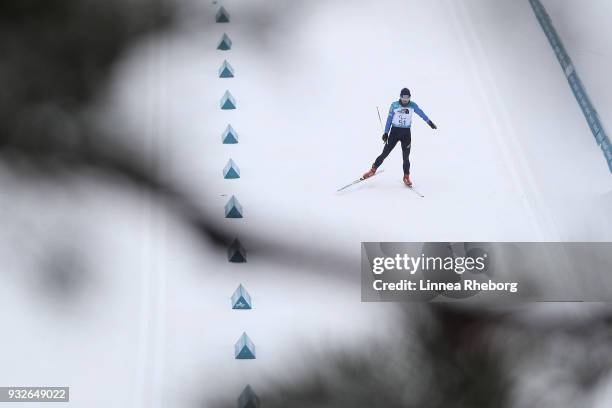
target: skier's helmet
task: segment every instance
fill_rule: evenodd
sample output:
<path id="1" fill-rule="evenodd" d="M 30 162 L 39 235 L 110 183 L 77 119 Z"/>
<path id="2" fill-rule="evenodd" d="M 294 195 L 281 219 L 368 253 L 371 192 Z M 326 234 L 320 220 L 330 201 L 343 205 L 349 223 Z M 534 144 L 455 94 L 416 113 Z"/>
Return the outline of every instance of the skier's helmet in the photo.
<path id="1" fill-rule="evenodd" d="M 406 104 L 409 103 L 411 95 L 410 90 L 407 88 L 403 88 L 400 93 L 400 101 L 402 104 Z"/>

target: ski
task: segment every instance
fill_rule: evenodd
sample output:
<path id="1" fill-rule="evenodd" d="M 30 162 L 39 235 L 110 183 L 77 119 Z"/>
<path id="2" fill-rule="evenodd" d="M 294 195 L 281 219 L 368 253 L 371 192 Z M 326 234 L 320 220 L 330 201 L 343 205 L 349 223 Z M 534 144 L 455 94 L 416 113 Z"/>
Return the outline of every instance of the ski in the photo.
<path id="1" fill-rule="evenodd" d="M 422 194 L 417 190 L 413 187 L 408 187 L 411 191 L 418 195 L 419 197 L 424 198 L 424 195 Z"/>
<path id="2" fill-rule="evenodd" d="M 347 188 L 363 181 L 367 180 L 367 179 L 361 178 L 358 179 L 337 190 L 337 192 L 339 192 Z M 370 177 L 368 179 L 369 179 L 385 171 L 384 170 L 383 168 L 382 170 L 380 170 L 376 173 Z"/>

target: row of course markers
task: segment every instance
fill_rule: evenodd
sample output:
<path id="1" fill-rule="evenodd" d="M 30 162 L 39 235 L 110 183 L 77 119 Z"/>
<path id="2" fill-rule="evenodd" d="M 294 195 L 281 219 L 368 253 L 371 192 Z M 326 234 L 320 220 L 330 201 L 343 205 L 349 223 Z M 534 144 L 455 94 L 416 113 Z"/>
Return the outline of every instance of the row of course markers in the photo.
<path id="1" fill-rule="evenodd" d="M 246 332 L 243 332 L 234 345 L 234 359 L 247 360 L 256 359 L 256 352 L 255 345 Z M 253 306 L 252 298 L 246 289 L 241 283 L 231 297 L 231 307 L 235 310 L 251 310 Z M 238 399 L 238 408 L 257 408 L 261 406 L 260 400 L 250 385 L 246 385 Z M 245 249 L 237 238 L 229 246 L 227 252 L 228 261 L 234 263 L 247 263 L 247 254 Z M 244 211 L 242 206 L 235 195 L 232 195 L 225 205 L 225 218 L 232 219 L 240 219 L 244 217 Z M 235 161 L 230 157 L 222 171 L 223 179 L 228 180 L 233 180 L 241 178 L 240 169 Z M 239 144 L 239 137 L 233 126 L 229 123 L 221 135 L 221 143 L 229 145 Z M 220 110 L 237 110 L 237 102 L 230 90 L 226 90 L 219 103 Z M 235 77 L 235 69 L 225 57 L 218 70 L 218 78 L 225 80 Z M 232 41 L 227 33 L 223 33 L 217 44 L 217 50 L 226 53 L 232 49 Z M 215 15 L 215 22 L 222 24 L 230 23 L 230 13 L 221 5 Z"/>

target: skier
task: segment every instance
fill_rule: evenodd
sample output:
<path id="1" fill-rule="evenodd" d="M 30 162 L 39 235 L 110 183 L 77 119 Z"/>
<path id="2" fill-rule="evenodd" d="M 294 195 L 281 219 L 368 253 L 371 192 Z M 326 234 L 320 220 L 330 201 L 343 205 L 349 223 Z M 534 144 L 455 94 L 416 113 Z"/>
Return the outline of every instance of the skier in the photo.
<path id="1" fill-rule="evenodd" d="M 403 180 L 408 187 L 412 187 L 412 183 L 410 179 L 410 163 L 409 159 L 411 144 L 411 129 L 412 113 L 415 112 L 433 129 L 437 129 L 437 127 L 420 108 L 416 103 L 410 100 L 411 94 L 409 89 L 403 88 L 400 93 L 400 97 L 399 101 L 395 101 L 391 104 L 384 132 L 382 138 L 385 143 L 382 153 L 376 159 L 371 169 L 362 176 L 362 179 L 366 179 L 374 175 L 377 169 L 383 162 L 399 141 L 401 143 L 404 175 Z"/>

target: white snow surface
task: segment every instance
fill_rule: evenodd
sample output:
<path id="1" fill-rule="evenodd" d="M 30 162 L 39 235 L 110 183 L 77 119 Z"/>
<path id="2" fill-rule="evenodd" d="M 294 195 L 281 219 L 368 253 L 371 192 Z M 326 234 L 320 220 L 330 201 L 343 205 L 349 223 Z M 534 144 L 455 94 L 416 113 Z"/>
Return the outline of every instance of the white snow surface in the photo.
<path id="1" fill-rule="evenodd" d="M 202 399 L 238 394 L 247 383 L 262 391 L 270 386 L 269 378 L 282 378 L 306 372 L 314 354 L 341 347 L 358 350 L 366 342 L 394 337 L 397 313 L 393 305 L 360 303 L 360 241 L 610 241 L 612 178 L 548 43 L 527 1 L 484 0 L 378 1 L 273 2 L 228 0 L 221 2 L 233 18 L 229 24 L 203 24 L 217 9 L 211 2 L 189 2 L 179 28 L 139 44 L 117 67 L 105 110 L 110 121 L 131 134 L 143 151 L 160 156 L 160 170 L 200 200 L 204 208 L 218 214 L 220 224 L 248 237 L 261 236 L 314 250 L 325 249 L 355 260 L 341 273 L 313 273 L 307 265 L 279 266 L 266 259 L 249 258 L 247 264 L 228 264 L 224 254 L 203 247 L 145 194 L 127 197 L 108 185 L 69 186 L 75 200 L 49 190 L 30 191 L 5 175 L 0 180 L 3 188 L 12 189 L 18 206 L 4 207 L 3 219 L 28 219 L 45 246 L 69 230 L 88 238 L 88 256 L 98 277 L 78 306 L 50 307 L 30 292 L 37 263 L 17 256 L 10 246 L 0 247 L 7 264 L 7 284 L 0 286 L 0 319 L 5 325 L 0 353 L 0 385 L 71 385 L 71 407 L 132 407 L 193 406 Z M 547 7 L 608 130 L 612 128 L 610 6 L 604 1 L 545 1 Z M 434 131 L 416 116 L 412 122 L 412 182 L 426 197 L 421 199 L 403 187 L 400 147 L 383 163 L 384 173 L 339 194 L 335 190 L 365 173 L 382 149 L 376 105 L 384 116 L 403 86 L 440 129 Z M 233 360 L 233 344 L 245 330 L 257 346 L 257 361 Z M 251 293 L 255 310 L 232 311 L 229 298 L 240 282 Z M 244 207 L 244 219 L 223 219 L 223 205 L 233 193 Z M 224 181 L 221 171 L 230 157 L 241 169 L 241 179 Z M 230 122 L 241 138 L 238 145 L 221 145 L 221 133 Z M 227 88 L 239 105 L 236 111 L 220 111 L 218 103 Z M 235 69 L 236 78 L 219 79 L 216 72 L 226 58 Z M 224 31 L 233 39 L 233 49 L 223 52 L 214 49 Z M 15 244 L 18 233 L 8 231 L 2 239 Z M 261 19 L 255 27 L 247 24 L 255 14 Z M 242 241 L 248 251 L 258 240 Z"/>

